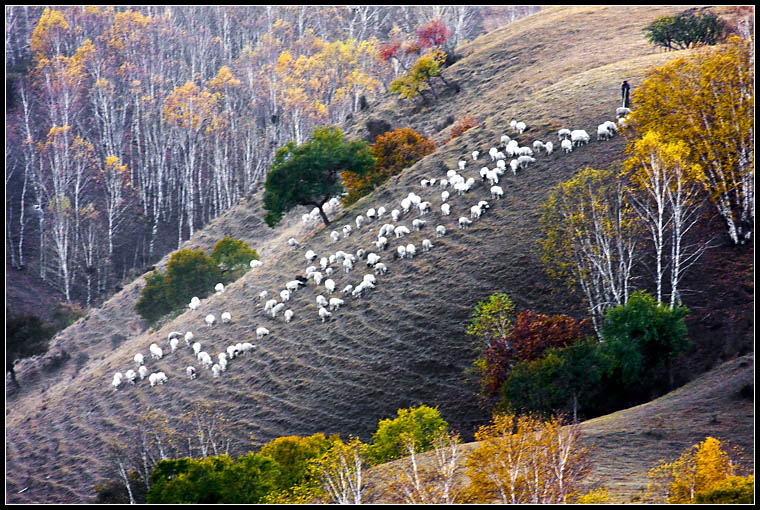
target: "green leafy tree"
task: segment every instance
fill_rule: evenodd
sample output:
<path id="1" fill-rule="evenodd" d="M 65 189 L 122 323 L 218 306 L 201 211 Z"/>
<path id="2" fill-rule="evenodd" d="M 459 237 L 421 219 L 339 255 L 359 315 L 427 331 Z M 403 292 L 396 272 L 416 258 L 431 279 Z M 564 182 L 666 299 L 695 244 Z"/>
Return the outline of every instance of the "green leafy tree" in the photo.
<path id="1" fill-rule="evenodd" d="M 684 318 L 690 310 L 682 306 L 671 308 L 658 302 L 643 290 L 632 293 L 627 303 L 608 310 L 606 315 L 602 333 L 607 350 L 613 359 L 613 377 L 624 389 L 634 389 L 636 394 L 642 394 L 641 387 L 644 378 L 651 375 L 654 369 L 665 366 L 670 377 L 671 361 L 688 346 L 687 329 Z"/>
<path id="2" fill-rule="evenodd" d="M 192 296 L 204 297 L 210 293 L 214 287 L 222 278 L 222 273 L 217 264 L 202 249 L 194 250 L 184 249 L 176 252 L 172 255 L 167 266 L 165 284 L 168 302 L 174 307 L 184 306 Z"/>
<path id="3" fill-rule="evenodd" d="M 419 58 L 404 75 L 391 82 L 389 86 L 389 90 L 394 93 L 405 99 L 411 99 L 421 94 L 423 98 L 426 91 L 424 87 L 426 84 L 433 96 L 437 99 L 439 97 L 433 85 L 432 78 L 436 77 L 440 79 L 448 86 L 450 85 L 441 74 L 442 66 L 446 60 L 446 53 L 438 47 L 430 50 Z"/>
<path id="4" fill-rule="evenodd" d="M 466 330 L 467 334 L 476 337 L 476 348 L 479 356 L 473 364 L 475 369 L 479 372 L 481 383 L 481 394 L 486 395 L 493 395 L 505 378 L 507 368 L 507 361 L 510 357 L 511 343 L 515 307 L 508 295 L 504 293 L 498 292 L 490 296 L 488 300 L 477 303 L 471 321 Z"/>
<path id="5" fill-rule="evenodd" d="M 695 503 L 700 504 L 754 504 L 754 474 L 747 476 L 732 476 L 714 484 L 709 490 L 700 491 L 695 494 Z"/>
<path id="6" fill-rule="evenodd" d="M 272 229 L 281 219 L 284 213 L 299 205 L 317 207 L 326 226 L 330 223 L 322 207 L 330 198 L 339 194 L 344 190 L 340 178 L 341 172 L 351 172 L 361 175 L 373 168 L 376 161 L 369 150 L 367 143 L 359 140 L 344 142 L 342 131 L 336 127 L 316 128 L 310 139 L 298 147 L 293 141 L 278 150 L 265 180 L 264 208 L 268 211 L 264 219 Z"/>
<path id="7" fill-rule="evenodd" d="M 256 250 L 251 248 L 248 244 L 241 240 L 232 238 L 227 236 L 215 244 L 211 256 L 214 261 L 223 271 L 228 272 L 241 269 L 247 269 L 249 264 L 252 259 L 258 260 L 258 255 Z M 229 277 L 225 280 L 229 281 Z"/>
<path id="8" fill-rule="evenodd" d="M 368 446 L 367 459 L 372 464 L 380 464 L 406 455 L 405 442 L 406 438 L 413 440 L 417 452 L 430 450 L 438 433 L 447 431 L 448 423 L 440 417 L 439 409 L 421 405 L 416 407 L 401 409 L 397 410 L 397 417 L 393 419 L 384 419 L 379 422 L 377 431 L 372 435 L 372 443 Z"/>
<path id="9" fill-rule="evenodd" d="M 151 474 L 151 487 L 147 496 L 147 502 L 171 504 L 184 503 L 207 503 L 248 504 L 261 502 L 268 493 L 276 488 L 276 480 L 279 473 L 277 463 L 268 457 L 251 452 L 238 458 L 236 462 L 228 455 L 222 455 L 197 459 L 186 458 L 165 460 L 158 463 Z"/>
<path id="10" fill-rule="evenodd" d="M 310 465 L 330 448 L 331 442 L 324 434 L 319 433 L 308 437 L 292 436 L 285 436 L 274 439 L 262 447 L 258 453 L 274 460 L 279 465 L 279 473 L 275 482 L 278 487 L 284 490 L 286 494 L 277 494 L 277 501 L 285 500 L 294 496 L 294 488 L 298 487 L 302 488 L 319 484 L 311 476 Z"/>
<path id="11" fill-rule="evenodd" d="M 166 281 L 166 275 L 158 271 L 155 271 L 145 276 L 146 283 L 141 292 L 141 296 L 135 304 L 135 308 L 138 314 L 149 323 L 153 324 L 160 318 L 171 311 L 172 307 L 167 297 L 165 279 Z"/>
<path id="12" fill-rule="evenodd" d="M 644 29 L 645 37 L 650 43 L 669 49 L 686 49 L 700 44 L 715 45 L 725 33 L 726 23 L 712 12 L 694 13 L 686 11 L 673 16 L 660 16 Z"/>

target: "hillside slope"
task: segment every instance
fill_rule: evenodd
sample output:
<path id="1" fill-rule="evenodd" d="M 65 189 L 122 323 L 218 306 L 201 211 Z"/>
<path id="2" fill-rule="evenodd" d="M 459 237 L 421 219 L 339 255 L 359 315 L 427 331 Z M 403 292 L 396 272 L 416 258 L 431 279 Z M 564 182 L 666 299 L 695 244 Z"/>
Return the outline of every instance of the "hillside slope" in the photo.
<path id="1" fill-rule="evenodd" d="M 314 283 L 296 293 L 288 306 L 296 312 L 291 325 L 265 315 L 257 296 L 263 289 L 275 294 L 307 266 L 303 253 L 309 248 L 321 255 L 370 247 L 380 224 L 370 225 L 332 245 L 324 227 L 299 222 L 303 210 L 293 212 L 275 231 L 262 224 L 260 194 L 231 209 L 183 246 L 209 250 L 224 234 L 243 239 L 260 252 L 263 265 L 202 302 L 200 309 L 183 313 L 155 331 L 147 330 L 132 309 L 145 280 L 139 277 L 101 307 L 55 337 L 49 355 L 22 363 L 17 371 L 23 389 L 6 395 L 6 501 L 31 503 L 88 501 L 105 470 L 104 445 L 114 437 L 123 437 L 148 406 L 175 417 L 204 399 L 225 411 L 238 430 L 239 452 L 249 447 L 244 441 L 252 434 L 259 445 L 281 435 L 325 433 L 369 439 L 379 420 L 395 415 L 397 409 L 423 403 L 440 408 L 441 415 L 469 441 L 475 427 L 488 419 L 477 405 L 477 386 L 463 374 L 475 358 L 470 339 L 463 333 L 475 304 L 495 291 L 508 292 L 520 310 L 529 308 L 544 313 L 584 314 L 581 299 L 554 289 L 544 276 L 536 249 L 538 209 L 548 189 L 585 165 L 604 167 L 623 157 L 624 140 L 595 141 L 596 125 L 615 116 L 621 78 L 638 85 L 647 67 L 661 64 L 679 53 L 656 53 L 641 39 L 641 28 L 656 15 L 678 9 L 645 7 L 553 8 L 486 35 L 462 48 L 463 58 L 447 70 L 462 90 L 429 109 L 397 105 L 395 99 L 374 107 L 369 114 L 389 119 L 395 128 L 407 125 L 442 138 L 431 127 L 451 115 L 476 114 L 482 125 L 445 145 L 335 218 L 333 228 L 340 228 L 369 207 L 395 208 L 411 190 L 433 203 L 426 228 L 401 239 L 419 248 L 422 238 L 431 238 L 435 248 L 410 260 L 392 260 L 395 238 L 381 255 L 390 272 L 378 277 L 378 287 L 360 299 L 348 297 L 331 322 L 321 323 L 317 315 Z M 458 229 L 455 221 L 480 199 L 491 199 L 482 184 L 463 197 L 452 196 L 452 216 L 440 217 L 440 190 L 420 188 L 420 178 L 444 176 L 460 157 L 496 145 L 512 117 L 524 120 L 530 126 L 520 140 L 555 139 L 557 127 L 585 128 L 592 136 L 591 143 L 567 155 L 558 150 L 515 176 L 508 172 L 501 183 L 506 195 L 467 230 Z M 196 361 L 187 347 L 147 364 L 151 371 L 163 370 L 170 379 L 166 385 L 150 389 L 146 381 L 114 391 L 110 384 L 113 373 L 131 368 L 133 356 L 155 341 L 168 350 L 166 335 L 171 331 L 192 331 L 212 356 L 234 342 L 250 341 L 258 346 L 252 356 L 232 361 L 222 379 L 212 379 L 208 370 L 190 382 L 182 371 Z M 360 262 L 353 272 L 333 274 L 338 289 L 358 282 L 366 271 Z M 209 328 L 202 322 L 206 314 L 225 311 L 232 313 L 233 323 Z M 431 230 L 439 223 L 446 225 L 449 234 L 437 240 Z M 357 116 L 348 132 L 360 133 L 366 117 Z M 285 241 L 295 235 L 303 248 L 290 252 Z M 473 177 L 486 160 L 468 164 L 466 175 Z M 254 331 L 262 325 L 273 333 L 257 342 Z M 615 43 L 600 44 L 600 34 L 609 34 Z M 417 213 L 410 213 L 400 223 L 410 226 Z M 700 296 L 708 310 L 712 296 Z M 709 333 L 720 339 L 720 328 Z"/>
<path id="2" fill-rule="evenodd" d="M 710 436 L 741 448 L 744 456 L 743 467 L 752 470 L 754 455 L 754 354 L 749 354 L 721 364 L 682 387 L 650 402 L 581 423 L 584 445 L 590 449 L 592 469 L 583 484 L 584 490 L 606 486 L 613 502 L 620 503 L 640 502 L 649 480 L 647 474 L 659 461 L 675 459 L 688 448 Z M 373 504 L 393 502 L 393 495 L 388 493 L 386 485 L 391 478 L 389 474 L 399 469 L 399 463 L 407 462 L 403 459 L 369 469 L 364 501 Z M 455 480 L 454 492 L 467 485 L 466 469 L 461 469 Z M 475 442 L 462 445 L 462 466 L 465 459 L 480 443 Z M 433 460 L 432 453 L 420 454 L 418 461 L 424 467 Z"/>

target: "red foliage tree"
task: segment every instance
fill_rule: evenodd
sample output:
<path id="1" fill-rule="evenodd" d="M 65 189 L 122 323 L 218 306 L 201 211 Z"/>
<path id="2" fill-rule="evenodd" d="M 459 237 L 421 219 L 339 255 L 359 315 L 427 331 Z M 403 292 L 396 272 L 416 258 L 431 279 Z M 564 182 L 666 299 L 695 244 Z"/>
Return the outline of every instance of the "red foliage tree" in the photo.
<path id="1" fill-rule="evenodd" d="M 446 25 L 441 19 L 434 19 L 417 29 L 417 46 L 423 49 L 434 47 L 441 47 L 446 41 L 451 34 L 451 32 Z"/>

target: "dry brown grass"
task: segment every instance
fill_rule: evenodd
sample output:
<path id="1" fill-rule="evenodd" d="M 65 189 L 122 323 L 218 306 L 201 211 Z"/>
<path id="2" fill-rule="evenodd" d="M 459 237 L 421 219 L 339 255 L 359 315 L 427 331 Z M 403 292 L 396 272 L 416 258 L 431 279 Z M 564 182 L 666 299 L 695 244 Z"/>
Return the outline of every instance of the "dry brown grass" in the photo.
<path id="1" fill-rule="evenodd" d="M 308 247 L 321 254 L 370 246 L 379 225 L 368 226 L 333 245 L 322 225 L 302 225 L 300 216 L 305 210 L 293 211 L 275 231 L 263 225 L 260 195 L 251 197 L 212 222 L 182 247 L 209 249 L 226 234 L 244 240 L 258 250 L 265 264 L 229 285 L 223 295 L 206 298 L 197 312 L 188 310 L 154 330 L 147 330 L 133 309 L 145 279 L 138 278 L 102 306 L 56 336 L 46 357 L 23 362 L 17 370 L 21 391 L 6 391 L 6 501 L 27 503 L 88 502 L 104 472 L 103 448 L 111 438 L 123 438 L 147 406 L 177 417 L 200 399 L 226 409 L 241 438 L 236 452 L 246 451 L 249 433 L 259 445 L 281 435 L 352 434 L 368 441 L 379 420 L 395 415 L 397 409 L 423 403 L 438 407 L 443 417 L 467 439 L 489 418 L 477 405 L 477 385 L 463 374 L 475 357 L 464 330 L 475 304 L 497 290 L 507 292 L 520 310 L 529 308 L 545 313 L 584 314 L 581 299 L 553 286 L 544 276 L 536 247 L 538 208 L 549 188 L 587 164 L 603 167 L 621 158 L 625 140 L 595 142 L 595 125 L 614 116 L 622 69 L 633 86 L 640 82 L 648 62 L 657 63 L 674 55 L 657 54 L 641 40 L 640 29 L 654 16 L 678 8 L 644 7 L 570 7 L 553 8 L 480 38 L 462 49 L 466 57 L 446 71 L 463 89 L 431 109 L 398 104 L 394 99 L 372 108 L 371 115 L 386 117 L 394 127 L 411 127 L 430 136 L 432 127 L 448 116 L 475 115 L 481 122 L 335 217 L 334 228 L 341 227 L 367 208 L 383 205 L 390 210 L 412 190 L 434 203 L 425 229 L 402 239 L 419 246 L 423 237 L 433 240 L 434 250 L 404 263 L 390 259 L 397 242 L 381 255 L 390 268 L 375 290 L 360 299 L 348 298 L 332 321 L 322 324 L 317 316 L 314 284 L 296 292 L 289 305 L 296 313 L 291 325 L 264 315 L 257 297 L 261 289 L 276 292 L 307 266 L 303 254 Z M 459 158 L 495 145 L 511 118 L 524 119 L 529 128 L 521 140 L 555 139 L 557 125 L 587 129 L 593 142 L 567 156 L 558 151 L 515 176 L 503 178 L 504 198 L 495 203 L 481 185 L 466 197 L 451 197 L 452 216 L 439 217 L 440 194 L 419 188 L 420 178 L 442 176 Z M 166 347 L 167 332 L 192 330 L 212 355 L 234 342 L 249 341 L 259 346 L 251 357 L 232 361 L 223 379 L 212 379 L 206 370 L 194 381 L 185 380 L 183 369 L 195 361 L 186 346 L 157 362 L 147 361 L 151 371 L 163 370 L 170 377 L 167 385 L 149 389 L 147 382 L 113 391 L 110 374 L 128 369 L 133 355 L 155 341 Z M 457 217 L 482 197 L 492 203 L 491 211 L 466 230 L 456 228 Z M 226 311 L 232 313 L 233 323 L 207 328 L 202 320 L 206 314 Z M 338 290 L 367 272 L 360 261 L 353 273 L 334 275 Z M 356 116 L 350 133 L 361 134 L 366 117 Z M 259 341 L 254 338 L 257 326 L 265 326 L 273 333 Z M 303 249 L 290 252 L 285 241 L 295 235 Z M 432 229 L 441 222 L 450 232 L 437 240 Z M 714 295 L 701 295 L 700 307 L 715 307 Z M 598 44 L 604 34 L 614 35 L 614 44 Z M 746 329 L 740 329 L 736 341 L 746 343 Z M 481 165 L 468 164 L 467 174 L 473 175 Z M 706 334 L 720 339 L 722 329 L 714 329 Z"/>

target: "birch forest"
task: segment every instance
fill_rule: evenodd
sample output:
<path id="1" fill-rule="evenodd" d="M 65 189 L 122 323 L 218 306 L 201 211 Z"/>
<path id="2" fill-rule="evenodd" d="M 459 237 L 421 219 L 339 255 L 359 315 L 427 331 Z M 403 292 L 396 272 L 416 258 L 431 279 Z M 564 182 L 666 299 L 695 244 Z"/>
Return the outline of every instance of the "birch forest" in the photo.
<path id="1" fill-rule="evenodd" d="M 452 49 L 463 42 L 536 11 L 538 7 L 404 6 L 72 6 L 68 7 L 6 6 L 6 266 L 34 273 L 68 300 L 90 305 L 188 239 L 197 230 L 250 193 L 255 193 L 270 165 L 274 152 L 289 141 L 304 142 L 315 127 L 336 124 L 381 95 L 404 68 L 378 57 L 379 49 L 396 40 L 411 40 L 426 23 L 442 21 L 451 32 L 446 44 Z"/>

